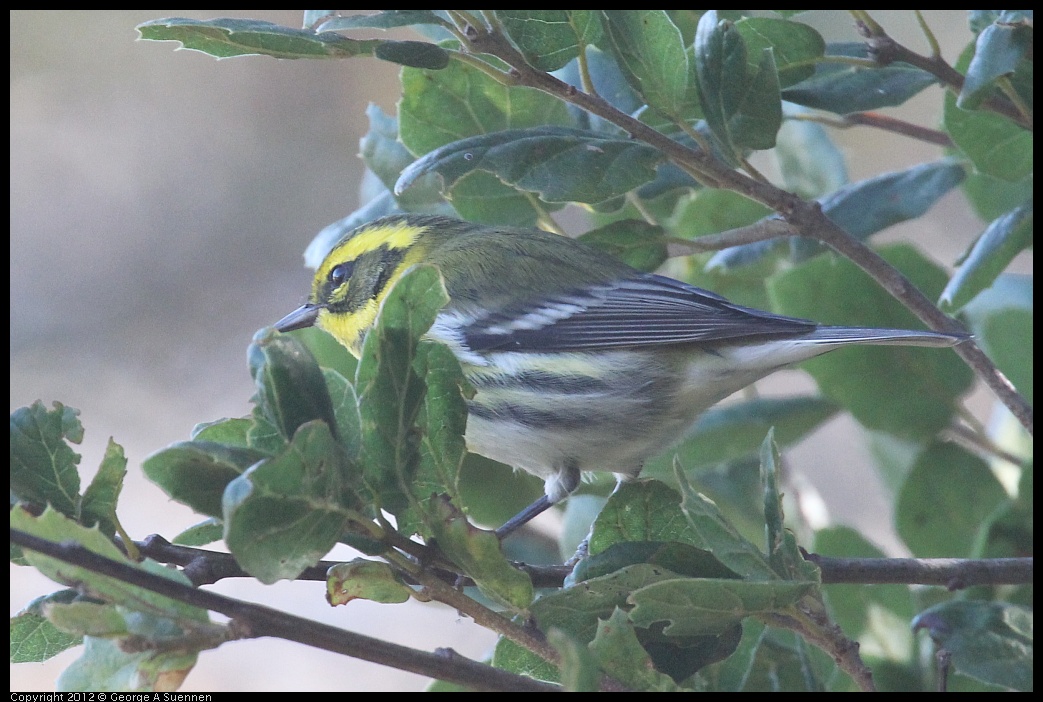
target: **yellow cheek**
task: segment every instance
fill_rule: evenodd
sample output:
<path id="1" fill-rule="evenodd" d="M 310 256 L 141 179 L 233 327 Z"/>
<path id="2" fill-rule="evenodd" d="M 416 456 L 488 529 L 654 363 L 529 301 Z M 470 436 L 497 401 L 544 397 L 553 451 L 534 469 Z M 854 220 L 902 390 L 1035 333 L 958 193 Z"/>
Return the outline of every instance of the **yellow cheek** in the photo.
<path id="1" fill-rule="evenodd" d="M 373 324 L 378 312 L 378 305 L 376 301 L 370 300 L 362 307 L 349 315 L 335 315 L 324 309 L 320 311 L 317 320 L 317 325 L 330 334 L 350 351 L 357 358 L 361 356 L 362 344 L 365 333 Z"/>

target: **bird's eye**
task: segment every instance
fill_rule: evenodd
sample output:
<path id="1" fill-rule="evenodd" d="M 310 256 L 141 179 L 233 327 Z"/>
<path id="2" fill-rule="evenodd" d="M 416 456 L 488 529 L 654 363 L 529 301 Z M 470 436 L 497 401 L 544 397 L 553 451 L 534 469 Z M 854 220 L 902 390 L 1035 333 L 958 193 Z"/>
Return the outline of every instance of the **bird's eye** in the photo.
<path id="1" fill-rule="evenodd" d="M 329 281 L 334 287 L 338 287 L 349 279 L 353 270 L 354 262 L 345 262 L 335 266 L 330 270 L 329 277 Z"/>

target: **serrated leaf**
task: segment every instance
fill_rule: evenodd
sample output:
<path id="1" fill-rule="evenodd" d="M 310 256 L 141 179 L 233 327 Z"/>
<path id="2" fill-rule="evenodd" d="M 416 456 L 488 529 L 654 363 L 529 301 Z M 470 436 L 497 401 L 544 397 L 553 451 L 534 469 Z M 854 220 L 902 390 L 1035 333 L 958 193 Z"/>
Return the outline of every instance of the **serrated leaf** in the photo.
<path id="1" fill-rule="evenodd" d="M 735 528 L 726 520 L 712 501 L 695 491 L 677 463 L 675 463 L 675 474 L 682 496 L 681 509 L 693 530 L 698 534 L 698 543 L 693 544 L 712 552 L 726 567 L 746 578 L 754 580 L 772 580 L 778 577 L 771 567 L 764 554 L 753 544 L 741 536 Z"/>
<path id="2" fill-rule="evenodd" d="M 954 444 L 943 444 L 935 442 L 919 455 L 899 492 L 896 504 L 895 523 L 897 532 L 916 557 L 931 557 L 970 558 L 981 557 L 980 546 L 984 541 L 982 531 L 988 529 L 990 516 L 1007 498 L 1006 492 L 983 460 Z"/>
<path id="3" fill-rule="evenodd" d="M 222 495 L 228 483 L 240 476 L 248 467 L 265 458 L 268 454 L 252 449 L 201 441 L 176 443 L 152 454 L 143 461 L 142 469 L 146 476 L 172 498 L 189 506 L 198 512 L 212 516 L 221 516 Z"/>
<path id="4" fill-rule="evenodd" d="M 606 36 L 619 65 L 634 91 L 643 97 L 649 107 L 673 119 L 692 115 L 696 109 L 689 68 L 689 58 L 684 46 L 680 32 L 664 10 L 601 10 L 601 16 Z"/>
<path id="5" fill-rule="evenodd" d="M 290 439 L 301 425 L 313 420 L 325 421 L 336 437 L 337 425 L 324 377 L 314 357 L 306 347 L 291 336 L 277 333 L 270 327 L 256 332 L 248 350 L 248 361 L 257 391 L 252 399 L 266 419 L 277 428 L 284 439 Z"/>
<path id="6" fill-rule="evenodd" d="M 10 663 L 43 662 L 74 646 L 80 645 L 83 639 L 81 635 L 72 634 L 57 628 L 45 615 L 46 608 L 52 603 L 69 603 L 80 596 L 75 590 L 68 589 L 58 591 L 33 600 L 21 611 L 10 619 Z"/>
<path id="7" fill-rule="evenodd" d="M 776 441 L 784 448 L 798 442 L 836 414 L 840 409 L 833 401 L 817 396 L 800 397 L 758 398 L 711 408 L 698 417 L 679 445 L 647 461 L 641 474 L 651 476 L 665 476 L 671 474 L 674 455 L 688 470 L 700 466 L 718 464 L 756 454 L 768 427 L 775 427 Z"/>
<path id="8" fill-rule="evenodd" d="M 992 222 L 988 226 L 963 257 L 941 296 L 940 301 L 948 310 L 958 310 L 982 291 L 991 285 L 1018 253 L 1032 246 L 1033 240 L 1033 209 L 1031 201 L 1006 213 Z"/>
<path id="9" fill-rule="evenodd" d="M 944 98 L 944 127 L 956 145 L 970 160 L 978 171 L 1009 182 L 1019 182 L 1033 171 L 1033 134 L 1002 116 L 992 112 L 965 110 L 957 106 L 957 97 L 947 91 Z M 956 65 L 956 70 L 965 70 L 969 63 L 973 48 L 973 44 L 964 51 Z"/>
<path id="10" fill-rule="evenodd" d="M 477 529 L 445 498 L 433 499 L 430 504 L 432 515 L 429 525 L 440 549 L 469 576 L 473 579 L 481 592 L 498 603 L 514 610 L 520 610 L 531 605 L 534 595 L 533 586 L 528 574 L 514 567 L 501 553 L 499 540 L 493 532 Z"/>
<path id="11" fill-rule="evenodd" d="M 367 333 L 355 381 L 359 402 L 363 448 L 362 468 L 365 482 L 379 499 L 379 506 L 394 513 L 408 506 L 412 493 L 412 482 L 416 467 L 419 438 L 414 428 L 425 394 L 425 384 L 413 366 L 422 335 L 427 332 L 439 311 L 448 300 L 440 274 L 432 266 L 418 266 L 399 279 L 385 298 L 373 328 Z"/>
<path id="12" fill-rule="evenodd" d="M 596 657 L 602 669 L 611 671 L 612 677 L 636 690 L 663 692 L 678 692 L 684 690 L 668 676 L 656 670 L 648 653 L 642 646 L 631 623 L 622 609 L 616 607 L 609 618 L 599 621 L 596 635 L 589 647 Z"/>
<path id="13" fill-rule="evenodd" d="M 404 170 L 395 186 L 395 193 L 402 193 L 417 179 L 429 173 L 438 173 L 443 179 L 443 192 L 447 193 L 464 177 L 478 170 L 494 174 L 499 180 L 520 190 L 538 193 L 543 200 L 550 202 L 600 202 L 625 193 L 655 178 L 654 166 L 665 158 L 659 151 L 640 142 L 572 128 L 548 126 L 535 128 L 497 132 L 460 140 L 435 150 L 418 159 Z"/>
<path id="14" fill-rule="evenodd" d="M 350 469 L 340 448 L 324 422 L 314 421 L 302 425 L 284 451 L 254 465 L 226 487 L 222 503 L 226 544 L 242 568 L 265 584 L 271 584 L 280 579 L 293 579 L 305 569 L 316 564 L 337 543 L 349 518 L 358 515 L 349 491 Z"/>
<path id="15" fill-rule="evenodd" d="M 1011 603 L 975 601 L 952 601 L 927 609 L 913 620 L 913 627 L 926 629 L 934 640 L 952 654 L 952 663 L 958 671 L 981 681 L 1020 691 L 1033 691 L 1033 616 L 1031 610 Z"/>
<path id="16" fill-rule="evenodd" d="M 781 481 L 779 476 L 781 459 L 774 438 L 774 430 L 770 428 L 762 443 L 760 453 L 760 473 L 762 486 L 768 557 L 773 570 L 787 580 L 817 582 L 821 579 L 818 567 L 804 559 L 793 533 L 786 528 L 783 507 Z"/>
<path id="17" fill-rule="evenodd" d="M 877 348 L 859 346 L 834 352 L 805 362 L 800 366 L 812 376 L 824 394 L 851 412 L 856 419 L 867 427 L 908 438 L 928 438 L 950 423 L 956 399 L 971 386 L 972 375 L 953 353 L 942 350 L 892 346 Z M 821 257 L 772 276 L 767 282 L 774 309 L 780 313 L 824 322 L 883 328 L 915 328 L 919 324 L 911 314 L 851 262 Z M 878 252 L 929 297 L 938 294 L 945 283 L 945 273 L 910 245 L 893 245 Z"/>
<path id="18" fill-rule="evenodd" d="M 826 44 L 821 35 L 813 28 L 804 24 L 787 20 L 761 17 L 745 17 L 735 22 L 735 27 L 744 39 L 750 56 L 759 56 L 764 49 L 771 49 L 778 72 L 780 86 L 785 87 L 795 84 L 811 76 L 814 72 L 819 59 L 824 55 Z M 752 63 L 747 65 L 750 71 L 759 69 L 756 64 Z"/>
<path id="19" fill-rule="evenodd" d="M 110 439 L 98 471 L 85 491 L 80 506 L 80 522 L 88 526 L 98 525 L 102 532 L 111 537 L 115 534 L 117 526 L 116 508 L 126 472 L 127 460 L 124 455 L 123 448 Z"/>
<path id="20" fill-rule="evenodd" d="M 602 227 L 588 231 L 579 237 L 581 241 L 612 255 L 637 269 L 649 272 L 657 270 L 667 259 L 666 233 L 663 228 L 640 220 L 625 219 L 616 221 Z"/>
<path id="21" fill-rule="evenodd" d="M 840 62 L 831 63 L 827 61 L 818 63 L 813 76 L 782 91 L 782 99 L 807 107 L 843 114 L 872 110 L 904 104 L 909 99 L 937 81 L 936 77 L 926 71 L 898 61 L 886 67 L 873 67 L 851 66 Z M 826 52 L 827 56 L 842 56 L 868 59 L 865 43 L 829 44 Z"/>
<path id="22" fill-rule="evenodd" d="M 372 55 L 377 46 L 385 42 L 378 40 L 354 40 L 332 33 L 319 33 L 306 29 L 296 29 L 258 20 L 223 18 L 200 20 L 184 18 L 166 18 L 148 21 L 137 26 L 141 39 L 159 41 L 178 41 L 187 49 L 199 51 L 220 58 L 251 55 L 264 55 L 285 59 L 312 58 L 341 58 Z"/>
<path id="23" fill-rule="evenodd" d="M 415 366 L 418 373 L 424 380 L 426 388 L 423 404 L 418 417 L 417 426 L 422 435 L 419 445 L 419 462 L 411 482 L 412 492 L 419 514 L 414 515 L 415 524 L 407 518 L 399 519 L 399 529 L 407 532 L 416 531 L 429 511 L 429 501 L 436 495 L 446 494 L 457 508 L 461 507 L 459 484 L 462 467 L 467 452 L 464 438 L 467 416 L 467 407 L 463 392 L 471 392 L 456 358 L 447 346 L 423 341 L 418 348 Z"/>
<path id="24" fill-rule="evenodd" d="M 553 71 L 561 68 L 577 57 L 586 46 L 599 41 L 602 35 L 601 23 L 596 10 L 496 10 L 495 15 L 502 25 L 504 30 L 529 64 L 538 70 Z"/>
<path id="25" fill-rule="evenodd" d="M 696 636 L 722 633 L 748 616 L 774 614 L 791 606 L 815 589 L 817 583 L 775 580 L 769 581 L 751 581 L 707 579 L 671 579 L 649 585 L 636 590 L 627 598 L 635 605 L 629 616 L 636 626 L 647 627 L 659 622 L 667 622 L 663 633 L 669 636 Z"/>
<path id="26" fill-rule="evenodd" d="M 77 467 L 81 456 L 71 449 L 68 442 L 79 443 L 83 437 L 83 429 L 77 417 L 79 411 L 54 401 L 52 410 L 47 410 L 39 400 L 28 407 L 21 407 L 10 414 L 10 488 L 14 498 L 41 506 L 49 504 L 66 516 L 74 517 L 78 514 L 80 479 Z"/>
<path id="27" fill-rule="evenodd" d="M 576 583 L 606 575 L 631 565 L 645 563 L 665 568 L 676 574 L 691 577 L 714 578 L 739 578 L 737 574 L 721 564 L 711 552 L 675 541 L 621 541 L 610 545 L 602 551 L 581 560 L 567 577 L 565 583 L 566 587 L 570 587 Z"/>

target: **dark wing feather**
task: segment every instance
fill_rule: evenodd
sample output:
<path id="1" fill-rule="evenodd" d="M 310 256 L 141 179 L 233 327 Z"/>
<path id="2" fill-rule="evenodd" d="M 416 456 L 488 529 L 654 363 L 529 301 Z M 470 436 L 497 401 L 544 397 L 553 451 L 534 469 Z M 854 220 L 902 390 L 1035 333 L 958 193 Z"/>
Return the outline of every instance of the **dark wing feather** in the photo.
<path id="1" fill-rule="evenodd" d="M 812 331 L 819 326 L 813 322 L 781 316 L 733 304 L 721 296 L 663 276 L 643 274 L 608 284 L 588 287 L 529 301 L 525 304 L 485 314 L 464 329 L 464 340 L 472 350 L 560 351 L 694 343 L 712 344 L 724 340 L 740 340 L 747 337 L 793 336 Z"/>

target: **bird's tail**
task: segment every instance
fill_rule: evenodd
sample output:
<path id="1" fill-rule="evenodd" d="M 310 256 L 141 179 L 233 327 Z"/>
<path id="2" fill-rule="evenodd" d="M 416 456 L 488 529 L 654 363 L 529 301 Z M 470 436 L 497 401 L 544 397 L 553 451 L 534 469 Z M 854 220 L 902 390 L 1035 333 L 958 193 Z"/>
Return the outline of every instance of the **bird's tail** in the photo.
<path id="1" fill-rule="evenodd" d="M 971 338 L 971 334 L 910 330 L 833 326 L 822 326 L 802 337 L 803 340 L 821 344 L 852 343 L 875 345 L 894 345 L 932 347 L 941 348 L 954 346 Z"/>

